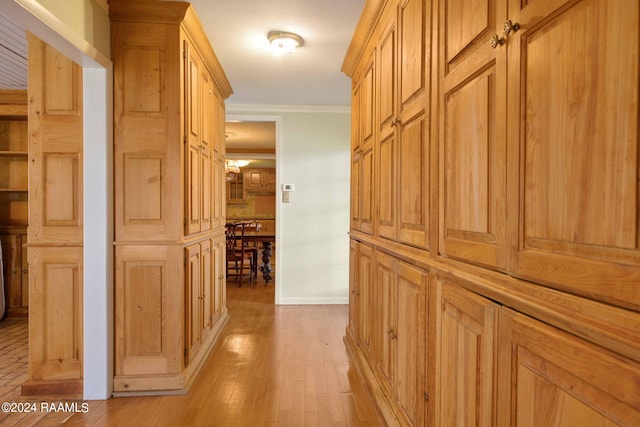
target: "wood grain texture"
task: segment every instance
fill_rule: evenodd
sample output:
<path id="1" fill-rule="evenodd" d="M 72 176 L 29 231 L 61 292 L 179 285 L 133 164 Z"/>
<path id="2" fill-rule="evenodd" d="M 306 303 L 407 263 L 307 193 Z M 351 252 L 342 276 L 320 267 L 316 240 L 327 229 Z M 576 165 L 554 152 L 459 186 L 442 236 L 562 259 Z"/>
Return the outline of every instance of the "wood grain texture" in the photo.
<path id="1" fill-rule="evenodd" d="M 638 159 L 638 83 L 639 5 L 584 0 L 576 2 L 536 2 L 528 5 L 512 2 L 513 20 L 522 26 L 509 43 L 509 90 L 515 107 L 508 114 L 511 161 L 509 197 L 511 248 L 514 254 L 509 267 L 516 275 L 575 293 L 637 310 L 640 306 L 640 269 L 638 181 L 640 166 Z"/>

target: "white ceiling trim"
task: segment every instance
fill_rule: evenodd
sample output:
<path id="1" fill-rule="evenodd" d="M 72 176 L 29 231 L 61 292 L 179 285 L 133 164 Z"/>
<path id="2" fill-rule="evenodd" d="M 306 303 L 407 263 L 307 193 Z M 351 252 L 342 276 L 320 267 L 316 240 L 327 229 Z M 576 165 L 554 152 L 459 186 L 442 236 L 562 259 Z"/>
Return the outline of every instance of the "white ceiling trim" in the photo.
<path id="1" fill-rule="evenodd" d="M 270 105 L 248 104 L 227 104 L 226 106 L 227 114 L 238 112 L 288 112 L 311 113 L 350 113 L 351 109 L 350 106 L 328 106 L 306 105 Z"/>

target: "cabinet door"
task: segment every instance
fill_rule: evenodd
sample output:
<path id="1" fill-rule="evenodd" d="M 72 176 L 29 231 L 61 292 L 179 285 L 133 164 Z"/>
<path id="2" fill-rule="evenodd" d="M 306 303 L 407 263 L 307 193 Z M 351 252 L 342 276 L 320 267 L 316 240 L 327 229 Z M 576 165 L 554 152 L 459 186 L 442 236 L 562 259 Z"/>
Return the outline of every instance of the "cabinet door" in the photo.
<path id="1" fill-rule="evenodd" d="M 515 275 L 636 310 L 640 310 L 640 233 L 638 191 L 640 172 L 638 152 L 639 81 L 638 56 L 640 33 L 638 2 L 603 1 L 594 0 L 521 2 L 510 0 L 509 18 L 521 28 L 508 36 L 510 107 L 508 113 L 510 153 L 509 217 L 513 218 L 509 230 L 515 255 L 509 264 Z"/>
<path id="2" fill-rule="evenodd" d="M 200 129 L 201 119 L 201 71 L 203 67 L 196 51 L 185 41 L 186 58 L 185 63 L 185 128 L 185 190 L 185 213 L 186 219 L 185 234 L 200 232 L 202 215 L 201 209 L 202 175 L 202 167 L 201 160 L 202 154 L 201 143 L 202 137 Z"/>
<path id="3" fill-rule="evenodd" d="M 29 372 L 31 380 L 50 380 L 50 388 L 56 380 L 81 380 L 83 372 L 83 259 L 82 248 L 74 247 L 31 247 L 28 256 L 31 267 L 30 288 L 31 308 L 29 320 Z"/>
<path id="4" fill-rule="evenodd" d="M 245 186 L 247 190 L 260 190 L 262 183 L 262 172 L 258 170 L 252 170 L 244 174 L 245 182 Z"/>
<path id="5" fill-rule="evenodd" d="M 358 296 L 359 300 L 358 339 L 358 343 L 365 356 L 369 359 L 371 355 L 372 333 L 372 326 L 373 318 L 372 313 L 374 305 L 373 302 L 373 250 L 370 246 L 360 243 L 358 246 L 358 286 L 359 292 Z"/>
<path id="6" fill-rule="evenodd" d="M 525 426 L 637 426 L 640 421 L 640 364 L 608 351 L 574 336 L 506 308 L 500 312 L 500 347 L 498 401 L 498 425 Z"/>
<path id="7" fill-rule="evenodd" d="M 359 117 L 361 145 L 360 154 L 358 158 L 359 164 L 357 168 L 359 173 L 358 182 L 358 224 L 359 230 L 371 234 L 373 233 L 374 208 L 374 151 L 373 147 L 374 135 L 374 118 L 373 114 L 374 108 L 374 59 L 372 54 L 370 59 L 365 65 L 362 80 L 360 87 L 360 98 Z"/>
<path id="8" fill-rule="evenodd" d="M 392 329 L 391 337 L 395 344 L 395 376 L 396 399 L 404 425 L 415 426 L 424 426 L 426 382 L 425 374 L 426 364 L 426 291 L 428 284 L 428 276 L 425 271 L 402 261 L 397 261 L 396 268 L 397 303 L 396 308 L 396 327 Z"/>
<path id="9" fill-rule="evenodd" d="M 184 307 L 189 305 L 185 300 L 187 283 L 182 271 L 185 267 L 184 262 L 175 262 L 189 255 L 183 248 L 177 245 L 115 245 L 115 321 L 118 326 L 115 330 L 115 371 L 114 388 L 118 391 L 126 391 L 130 386 L 127 376 L 174 374 L 182 371 L 184 367 L 183 360 L 187 343 L 184 338 L 188 319 Z"/>
<path id="10" fill-rule="evenodd" d="M 185 309 L 186 340 L 187 352 L 185 359 L 185 365 L 187 365 L 192 357 L 199 350 L 201 343 L 202 322 L 201 318 L 202 310 L 202 293 L 201 289 L 202 285 L 201 254 L 199 243 L 186 248 L 185 251 L 186 262 L 185 277 L 186 302 Z"/>
<path id="11" fill-rule="evenodd" d="M 224 226 L 226 200 L 225 187 L 226 183 L 225 178 L 225 166 L 224 157 L 216 154 L 213 160 L 213 198 L 212 202 L 213 206 L 213 213 L 212 228 Z"/>
<path id="12" fill-rule="evenodd" d="M 264 191 L 269 192 L 275 192 L 276 190 L 276 171 L 271 169 L 263 171 L 263 177 Z"/>
<path id="13" fill-rule="evenodd" d="M 201 296 L 200 294 L 202 312 L 201 317 L 201 327 L 203 336 L 206 336 L 212 327 L 213 321 L 213 300 L 212 296 L 214 293 L 213 287 L 215 282 L 214 273 L 213 255 L 211 241 L 207 241 L 200 244 L 201 258 Z"/>
<path id="14" fill-rule="evenodd" d="M 395 378 L 395 364 L 396 360 L 393 343 L 394 337 L 398 332 L 393 330 L 396 326 L 396 302 L 397 289 L 395 277 L 395 261 L 393 257 L 378 251 L 376 256 L 375 301 L 375 321 L 374 326 L 375 346 L 374 356 L 377 379 L 387 395 L 392 397 Z"/>
<path id="15" fill-rule="evenodd" d="M 217 238 L 213 239 L 213 278 L 214 282 L 211 297 L 213 305 L 213 316 L 212 325 L 214 325 L 222 315 L 223 303 L 222 295 L 225 287 L 225 262 L 224 258 L 226 250 L 224 236 L 222 236 Z"/>
<path id="16" fill-rule="evenodd" d="M 506 81 L 506 50 L 504 44 L 491 48 L 490 41 L 493 34 L 502 34 L 506 13 L 504 0 L 447 0 L 440 14 L 441 41 L 440 52 L 441 97 L 440 104 L 441 201 L 439 250 L 441 254 L 484 266 L 500 269 L 505 269 L 505 175 L 506 153 L 505 149 Z"/>
<path id="17" fill-rule="evenodd" d="M 378 44 L 376 69 L 378 77 L 378 145 L 377 191 L 378 233 L 382 236 L 423 248 L 428 248 L 429 226 L 430 139 L 426 111 L 425 87 L 427 82 L 426 51 L 426 35 L 427 9 L 423 0 L 403 0 L 392 11 Z"/>
<path id="18" fill-rule="evenodd" d="M 213 160 L 214 164 L 213 179 L 214 184 L 213 195 L 213 227 L 220 227 L 224 225 L 226 213 L 226 205 L 227 197 L 225 191 L 226 187 L 225 164 L 225 149 L 224 138 L 225 118 L 225 110 L 224 99 L 217 89 L 214 84 L 214 115 L 213 119 L 215 128 L 213 129 L 214 137 L 214 155 Z"/>
<path id="19" fill-rule="evenodd" d="M 437 425 L 495 426 L 495 407 L 494 394 L 496 373 L 494 368 L 497 357 L 497 332 L 499 307 L 490 301 L 454 284 L 439 282 L 441 299 L 439 306 L 440 328 L 438 340 L 439 345 L 438 349 L 441 369 L 438 391 L 440 398 L 440 418 Z"/>
<path id="20" fill-rule="evenodd" d="M 358 332 L 359 306 L 358 302 L 359 302 L 358 272 L 359 268 L 358 259 L 358 248 L 359 244 L 355 239 L 350 241 L 349 288 L 349 316 L 348 333 L 355 337 Z"/>
<path id="21" fill-rule="evenodd" d="M 396 179 L 397 169 L 397 143 L 395 129 L 397 114 L 396 108 L 397 102 L 396 84 L 397 80 L 396 45 L 396 16 L 392 13 L 383 31 L 377 46 L 377 63 L 376 67 L 378 80 L 377 88 L 378 98 L 378 136 L 377 179 L 377 191 L 378 197 L 376 203 L 378 207 L 377 224 L 377 231 L 380 236 L 392 239 L 396 238 L 396 208 L 397 200 L 396 195 L 397 183 Z"/>
<path id="22" fill-rule="evenodd" d="M 201 145 L 201 230 L 206 231 L 211 229 L 213 225 L 213 205 L 214 201 L 213 196 L 214 189 L 213 162 L 214 150 L 215 146 L 214 133 L 217 128 L 217 124 L 215 119 L 215 105 L 216 99 L 213 79 L 206 68 L 203 66 L 201 71 L 201 108 L 202 112 L 201 131 L 202 136 Z"/>
<path id="23" fill-rule="evenodd" d="M 372 147 L 361 153 L 360 162 L 360 230 L 367 233 L 372 234 L 373 232 L 374 202 L 375 199 L 373 182 L 374 178 L 374 151 Z"/>

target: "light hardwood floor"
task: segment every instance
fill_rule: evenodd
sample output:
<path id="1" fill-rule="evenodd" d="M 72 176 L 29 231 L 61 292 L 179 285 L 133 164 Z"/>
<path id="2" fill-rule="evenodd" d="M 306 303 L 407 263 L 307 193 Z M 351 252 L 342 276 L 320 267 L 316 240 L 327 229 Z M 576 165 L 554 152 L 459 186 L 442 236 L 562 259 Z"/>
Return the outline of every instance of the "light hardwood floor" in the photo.
<path id="1" fill-rule="evenodd" d="M 244 285 L 239 289 L 234 283 L 227 286 L 230 320 L 200 375 L 187 395 L 177 396 L 137 397 L 115 398 L 106 401 L 91 402 L 88 414 L 76 414 L 67 421 L 64 426 L 239 426 L 243 427 L 266 426 L 383 426 L 347 355 L 342 336 L 349 318 L 347 305 L 297 306 L 274 306 L 273 301 L 273 286 L 265 287 L 261 278 L 254 287 Z"/>

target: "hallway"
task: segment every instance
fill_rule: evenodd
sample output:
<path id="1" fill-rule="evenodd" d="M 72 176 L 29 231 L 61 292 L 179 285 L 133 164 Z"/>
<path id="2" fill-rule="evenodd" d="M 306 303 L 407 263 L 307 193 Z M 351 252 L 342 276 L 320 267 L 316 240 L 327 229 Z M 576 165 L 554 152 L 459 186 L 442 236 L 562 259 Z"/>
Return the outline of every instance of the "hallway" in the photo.
<path id="1" fill-rule="evenodd" d="M 227 284 L 227 294 L 230 319 L 210 357 L 187 396 L 168 396 L 113 398 L 107 401 L 90 402 L 88 414 L 75 414 L 63 425 L 68 426 L 244 426 L 376 426 L 380 425 L 370 399 L 363 391 L 359 380 L 348 358 L 342 339 L 348 319 L 347 305 L 299 306 L 274 306 L 273 301 L 273 286 L 266 287 L 260 279 L 255 287 Z"/>

